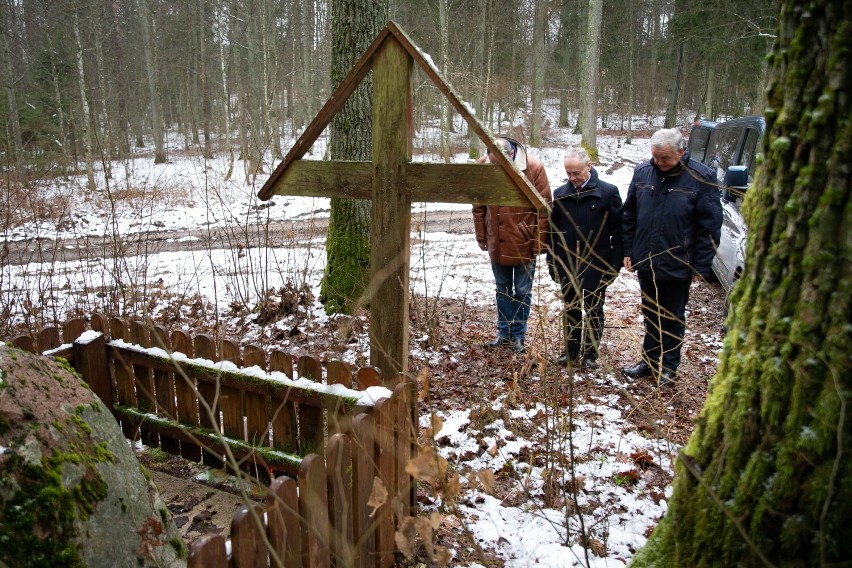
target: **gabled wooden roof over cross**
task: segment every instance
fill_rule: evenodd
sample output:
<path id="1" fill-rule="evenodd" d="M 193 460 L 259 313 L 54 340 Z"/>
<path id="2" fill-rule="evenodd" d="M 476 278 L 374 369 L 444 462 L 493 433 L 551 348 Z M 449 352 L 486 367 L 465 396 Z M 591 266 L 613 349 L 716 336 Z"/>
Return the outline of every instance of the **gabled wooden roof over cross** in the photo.
<path id="1" fill-rule="evenodd" d="M 411 202 L 471 203 L 529 207 L 544 211 L 548 206 L 527 179 L 498 149 L 493 138 L 478 121 L 466 103 L 462 102 L 428 58 L 394 22 L 389 22 L 356 63 L 260 190 L 259 199 L 267 200 L 276 194 L 305 196 L 372 199 L 371 258 L 370 262 L 371 364 L 382 369 L 387 377 L 407 371 L 408 340 Z M 411 75 L 413 61 L 420 67 L 496 158 L 498 167 L 486 167 L 476 164 L 433 164 L 412 162 L 413 122 Z M 372 162 L 301 160 L 371 69 L 373 74 Z"/>

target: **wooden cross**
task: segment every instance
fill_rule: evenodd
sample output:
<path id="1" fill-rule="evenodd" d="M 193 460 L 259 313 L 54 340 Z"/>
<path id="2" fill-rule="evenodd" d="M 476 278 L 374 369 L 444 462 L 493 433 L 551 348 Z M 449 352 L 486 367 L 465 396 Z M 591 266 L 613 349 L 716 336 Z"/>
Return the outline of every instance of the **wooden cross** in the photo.
<path id="1" fill-rule="evenodd" d="M 370 262 L 370 359 L 388 378 L 407 371 L 409 330 L 410 210 L 412 201 L 487 204 L 536 208 L 543 213 L 548 205 L 520 171 L 506 158 L 466 104 L 459 99 L 428 58 L 395 23 L 389 22 L 357 62 L 258 193 L 260 199 L 267 200 L 275 194 L 321 197 L 372 199 L 371 257 Z M 429 164 L 412 162 L 413 121 L 411 75 L 415 61 L 496 158 L 498 167 L 486 167 L 476 164 Z M 301 159 L 372 68 L 373 74 L 372 162 L 314 161 Z"/>

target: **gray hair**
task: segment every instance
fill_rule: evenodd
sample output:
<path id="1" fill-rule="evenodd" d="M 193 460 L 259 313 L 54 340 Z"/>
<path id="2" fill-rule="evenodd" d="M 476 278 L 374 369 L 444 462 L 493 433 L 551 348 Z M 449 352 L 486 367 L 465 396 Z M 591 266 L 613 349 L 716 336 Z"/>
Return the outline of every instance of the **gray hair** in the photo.
<path id="1" fill-rule="evenodd" d="M 584 166 L 590 163 L 591 159 L 588 153 L 585 149 L 581 147 L 573 148 L 568 150 L 563 160 L 570 158 L 576 157 L 581 161 Z"/>
<path id="2" fill-rule="evenodd" d="M 680 150 L 685 148 L 685 142 L 682 134 L 679 129 L 675 128 L 664 129 L 664 128 L 656 131 L 652 136 L 650 142 L 652 148 L 660 149 L 669 146 L 675 151 Z"/>

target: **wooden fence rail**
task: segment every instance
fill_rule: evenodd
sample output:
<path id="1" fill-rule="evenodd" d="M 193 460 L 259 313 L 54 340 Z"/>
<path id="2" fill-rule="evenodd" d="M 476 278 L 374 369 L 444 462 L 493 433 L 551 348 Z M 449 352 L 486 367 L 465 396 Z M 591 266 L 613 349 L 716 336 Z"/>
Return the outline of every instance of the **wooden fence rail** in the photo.
<path id="1" fill-rule="evenodd" d="M 82 319 L 69 320 L 60 328 L 48 327 L 33 336 L 14 337 L 9 343 L 25 350 L 66 358 L 116 416 L 126 437 L 193 461 L 247 471 L 260 480 L 271 480 L 265 506 L 244 507 L 233 518 L 229 555 L 225 540 L 219 536 L 197 542 L 191 548 L 188 566 L 385 566 L 394 563 L 394 532 L 400 518 L 409 515 L 414 504 L 414 484 L 405 471 L 416 441 L 415 385 L 403 376 L 386 383 L 379 370 L 367 367 L 354 372 L 342 360 L 323 363 L 313 355 L 294 358 L 282 351 L 267 353 L 261 348 L 203 334 L 192 336 L 184 331 L 92 315 L 88 332 Z M 375 402 L 360 395 L 364 388 L 387 385 L 390 395 Z"/>

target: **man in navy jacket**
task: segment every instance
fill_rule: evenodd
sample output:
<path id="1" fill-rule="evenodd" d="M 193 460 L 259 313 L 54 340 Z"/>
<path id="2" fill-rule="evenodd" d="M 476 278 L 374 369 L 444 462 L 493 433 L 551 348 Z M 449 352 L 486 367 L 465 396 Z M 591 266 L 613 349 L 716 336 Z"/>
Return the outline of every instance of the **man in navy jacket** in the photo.
<path id="1" fill-rule="evenodd" d="M 688 156 L 681 133 L 676 129 L 660 129 L 651 138 L 652 159 L 637 166 L 629 187 L 622 218 L 625 268 L 638 273 L 642 297 L 642 309 L 645 325 L 642 361 L 621 371 L 629 378 L 655 376 L 662 387 L 673 385 L 680 359 L 681 349 L 685 332 L 685 311 L 691 282 L 708 278 L 720 235 L 722 214 L 719 190 L 714 173 L 707 167 Z"/>
<path id="2" fill-rule="evenodd" d="M 604 324 L 604 306 L 606 287 L 616 278 L 622 262 L 621 198 L 617 187 L 599 179 L 588 154 L 583 148 L 569 150 L 563 163 L 568 179 L 567 183 L 555 190 L 550 221 L 548 260 L 551 275 L 560 288 L 564 302 L 563 321 L 564 350 L 557 360 L 558 364 L 565 366 L 576 360 L 583 370 L 597 367 L 598 349 Z"/>

